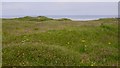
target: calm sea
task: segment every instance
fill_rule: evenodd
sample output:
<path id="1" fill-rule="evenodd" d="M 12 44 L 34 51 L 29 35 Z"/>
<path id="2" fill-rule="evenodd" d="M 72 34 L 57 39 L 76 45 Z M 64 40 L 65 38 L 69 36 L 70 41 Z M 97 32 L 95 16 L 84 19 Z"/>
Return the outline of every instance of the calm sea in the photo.
<path id="1" fill-rule="evenodd" d="M 96 20 L 102 18 L 117 18 L 119 16 L 115 15 L 32 15 L 32 17 L 41 16 L 45 16 L 51 18 L 57 19 L 62 18 L 68 18 L 74 20 L 84 20 L 82 21 L 86 20 L 84 21 L 89 20 Z M 26 15 L 18 15 L 14 16 L 2 16 L 2 18 L 15 18 L 24 17 Z"/>
<path id="2" fill-rule="evenodd" d="M 102 18 L 117 18 L 117 15 L 48 15 L 50 16 L 46 16 L 52 18 L 58 18 L 56 19 L 61 18 L 68 18 L 74 20 L 94 20 Z"/>

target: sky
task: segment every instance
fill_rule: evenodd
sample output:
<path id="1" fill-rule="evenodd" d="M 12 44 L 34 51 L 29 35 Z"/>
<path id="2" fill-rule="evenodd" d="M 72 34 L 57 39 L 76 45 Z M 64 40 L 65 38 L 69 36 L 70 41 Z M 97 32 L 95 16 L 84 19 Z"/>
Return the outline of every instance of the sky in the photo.
<path id="1" fill-rule="evenodd" d="M 2 5 L 2 13 L 3 17 L 6 16 L 13 16 L 22 15 L 26 16 L 37 15 L 117 15 L 118 11 L 118 3 L 116 2 L 3 2 Z"/>
<path id="2" fill-rule="evenodd" d="M 116 2 L 120 1 L 120 0 L 1 0 L 4 2 Z"/>

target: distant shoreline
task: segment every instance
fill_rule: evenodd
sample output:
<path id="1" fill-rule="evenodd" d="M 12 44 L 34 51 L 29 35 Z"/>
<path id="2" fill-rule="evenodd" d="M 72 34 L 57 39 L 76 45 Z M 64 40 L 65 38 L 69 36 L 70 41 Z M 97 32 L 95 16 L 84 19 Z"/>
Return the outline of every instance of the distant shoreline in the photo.
<path id="1" fill-rule="evenodd" d="M 67 18 L 70 19 L 73 21 L 86 21 L 97 20 L 101 19 L 102 18 L 90 19 L 79 19 Z M 60 18 L 52 18 L 55 19 L 62 19 Z"/>
<path id="2" fill-rule="evenodd" d="M 44 16 L 49 18 L 52 18 L 52 19 L 62 19 L 63 18 L 71 19 L 72 21 L 92 21 L 92 20 L 99 20 L 99 19 L 104 19 L 104 18 L 118 18 L 114 16 L 114 17 L 111 16 L 111 17 L 110 16 L 109 14 L 108 17 L 107 16 L 106 17 L 102 15 L 93 15 L 93 16 L 92 15 L 67 15 L 65 16 L 65 15 L 56 15 L 55 17 L 54 15 L 48 15 L 48 16 L 45 15 L 41 15 L 41 16 Z M 8 17 L 6 16 L 6 17 L 2 17 L 3 19 L 14 19 L 14 18 L 22 18 L 26 16 L 19 16 L 19 17 L 9 17 L 9 16 Z M 37 16 L 30 16 L 30 17 L 37 17 Z M 67 16 L 68 16 L 68 17 Z M 73 16 L 73 17 L 72 17 Z M 95 17 L 96 16 L 96 17 Z"/>

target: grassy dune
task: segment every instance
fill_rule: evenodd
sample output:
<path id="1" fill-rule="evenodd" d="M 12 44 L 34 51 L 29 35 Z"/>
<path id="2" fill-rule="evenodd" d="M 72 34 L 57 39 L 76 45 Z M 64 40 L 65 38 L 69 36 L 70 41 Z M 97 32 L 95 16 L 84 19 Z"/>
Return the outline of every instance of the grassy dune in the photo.
<path id="1" fill-rule="evenodd" d="M 118 24 L 117 19 L 111 18 L 107 19 L 103 19 L 91 21 L 72 21 L 68 19 L 60 19 L 54 20 L 50 18 L 42 17 L 38 17 L 34 18 L 30 17 L 23 17 L 25 18 L 7 19 L 3 19 L 2 28 L 3 32 L 2 34 L 3 40 L 2 39 L 3 50 L 3 66 L 105 66 L 117 66 L 118 64 Z"/>

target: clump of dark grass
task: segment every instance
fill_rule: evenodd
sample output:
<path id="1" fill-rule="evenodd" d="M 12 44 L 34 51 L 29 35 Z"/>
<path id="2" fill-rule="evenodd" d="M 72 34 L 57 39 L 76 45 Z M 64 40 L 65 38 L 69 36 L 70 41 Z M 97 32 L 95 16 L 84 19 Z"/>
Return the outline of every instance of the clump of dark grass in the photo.
<path id="1" fill-rule="evenodd" d="M 39 28 L 34 28 L 34 30 L 39 30 Z"/>
<path id="2" fill-rule="evenodd" d="M 58 21 L 73 21 L 70 19 L 66 18 L 63 18 L 59 19 L 55 19 Z"/>
<path id="3" fill-rule="evenodd" d="M 54 19 L 43 16 L 39 16 L 36 18 L 40 21 L 45 21 L 52 20 Z"/>

